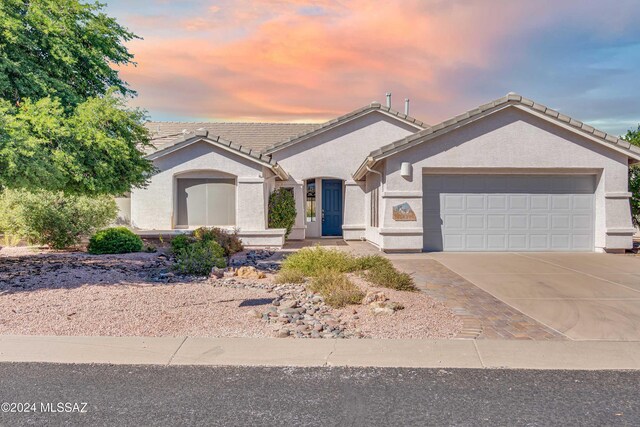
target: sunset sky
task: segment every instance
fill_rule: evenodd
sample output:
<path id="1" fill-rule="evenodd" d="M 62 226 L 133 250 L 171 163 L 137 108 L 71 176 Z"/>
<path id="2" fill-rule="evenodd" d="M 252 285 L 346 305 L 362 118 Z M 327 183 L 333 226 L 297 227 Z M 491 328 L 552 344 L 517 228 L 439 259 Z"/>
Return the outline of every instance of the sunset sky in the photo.
<path id="1" fill-rule="evenodd" d="M 153 120 L 220 121 L 324 121 L 375 101 L 384 102 L 385 91 L 393 92 L 393 108 L 402 111 L 405 96 L 411 99 L 411 115 L 432 124 L 514 91 L 609 132 L 620 134 L 640 123 L 640 0 L 565 0 L 396 0 L 375 1 L 353 0 L 253 0 L 107 0 L 107 12 L 144 39 L 129 44 L 139 66 L 123 68 L 122 75 L 140 95 L 132 103 L 146 109 Z"/>

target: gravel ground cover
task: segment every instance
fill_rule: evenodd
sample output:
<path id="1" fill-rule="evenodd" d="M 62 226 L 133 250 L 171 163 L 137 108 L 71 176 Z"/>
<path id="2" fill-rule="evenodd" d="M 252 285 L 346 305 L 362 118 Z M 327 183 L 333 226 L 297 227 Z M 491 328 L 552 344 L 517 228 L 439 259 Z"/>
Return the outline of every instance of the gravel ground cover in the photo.
<path id="1" fill-rule="evenodd" d="M 82 252 L 56 252 L 7 247 L 0 249 L 0 334 L 59 335 L 160 336 L 252 337 L 401 338 L 452 338 L 461 329 L 462 323 L 446 306 L 419 292 L 404 292 L 372 287 L 355 274 L 353 280 L 365 291 L 381 291 L 392 301 L 402 304 L 405 308 L 390 315 L 374 315 L 367 306 L 350 306 L 340 309 L 329 308 L 317 295 L 309 294 L 301 285 L 277 285 L 272 282 L 272 264 L 267 260 L 267 278 L 262 280 L 230 278 L 194 278 L 174 275 L 170 270 L 171 260 L 162 253 L 143 253 L 93 256 Z"/>

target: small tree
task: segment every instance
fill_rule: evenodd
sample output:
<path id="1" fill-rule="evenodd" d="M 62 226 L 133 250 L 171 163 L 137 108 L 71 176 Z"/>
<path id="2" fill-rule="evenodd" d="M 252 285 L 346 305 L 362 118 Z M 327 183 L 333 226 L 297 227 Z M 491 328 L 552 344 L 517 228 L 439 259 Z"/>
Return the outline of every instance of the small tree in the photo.
<path id="1" fill-rule="evenodd" d="M 629 191 L 633 194 L 630 200 L 632 215 L 632 220 L 635 227 L 640 226 L 640 166 L 635 165 L 629 168 Z M 624 139 L 634 145 L 640 146 L 640 124 L 636 130 L 629 130 L 623 138 Z"/>
<path id="2" fill-rule="evenodd" d="M 295 222 L 297 213 L 295 205 L 295 200 L 291 189 L 287 188 L 278 188 L 269 196 L 268 217 L 268 228 L 286 228 L 286 233 L 285 237 L 288 237 Z"/>

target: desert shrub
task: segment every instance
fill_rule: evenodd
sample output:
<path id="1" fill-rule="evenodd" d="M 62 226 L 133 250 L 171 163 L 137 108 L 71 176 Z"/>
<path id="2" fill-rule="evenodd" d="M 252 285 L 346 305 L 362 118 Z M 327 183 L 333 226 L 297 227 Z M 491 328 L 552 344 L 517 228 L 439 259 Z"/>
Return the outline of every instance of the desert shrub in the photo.
<path id="1" fill-rule="evenodd" d="M 292 254 L 286 258 L 282 264 L 281 271 L 296 271 L 305 276 L 313 277 L 317 276 L 322 272 L 330 271 L 341 272 L 349 272 L 355 270 L 355 257 L 345 252 L 334 249 L 328 249 L 318 246 L 311 248 L 304 248 Z"/>
<path id="2" fill-rule="evenodd" d="M 238 236 L 237 230 L 230 232 L 220 228 L 215 227 L 213 228 L 201 227 L 193 231 L 195 240 L 211 240 L 215 241 L 223 248 L 226 257 L 228 257 L 243 250 L 242 242 Z"/>
<path id="3" fill-rule="evenodd" d="M 295 205 L 295 200 L 291 190 L 286 188 L 280 188 L 272 192 L 269 198 L 268 209 L 268 228 L 282 228 L 286 229 L 285 237 L 288 237 L 295 222 L 297 213 Z"/>
<path id="4" fill-rule="evenodd" d="M 300 283 L 304 283 L 305 277 L 302 273 L 296 270 L 281 270 L 274 278 L 274 282 L 280 284 L 290 283 L 294 283 L 298 284 Z"/>
<path id="5" fill-rule="evenodd" d="M 2 240 L 0 244 L 2 246 L 7 246 L 11 247 L 18 246 L 21 240 L 20 236 L 8 234 L 4 234 Z"/>
<path id="6" fill-rule="evenodd" d="M 6 233 L 21 237 L 31 244 L 45 244 L 55 249 L 63 249 L 80 243 L 82 238 L 90 235 L 98 229 L 106 227 L 117 217 L 117 205 L 111 196 L 100 196 L 92 197 L 76 195 L 68 195 L 61 192 L 49 192 L 43 191 L 31 192 L 7 189 L 0 196 L 0 228 Z"/>
<path id="7" fill-rule="evenodd" d="M 195 239 L 192 237 L 184 234 L 180 234 L 172 238 L 170 242 L 172 251 L 175 255 L 180 251 L 187 248 L 191 243 L 195 242 Z"/>
<path id="8" fill-rule="evenodd" d="M 130 230 L 124 227 L 113 227 L 99 231 L 91 237 L 87 248 L 89 253 L 94 254 L 116 254 L 123 253 L 138 252 L 143 249 L 143 243 L 140 237 L 135 234 Z"/>
<path id="9" fill-rule="evenodd" d="M 177 251 L 175 255 L 176 261 L 173 268 L 180 273 L 184 274 L 203 275 L 208 275 L 214 267 L 222 268 L 226 267 L 223 248 L 216 242 L 212 240 L 199 240 Z"/>
<path id="10" fill-rule="evenodd" d="M 354 259 L 354 265 L 353 270 L 356 271 L 369 270 L 375 267 L 382 266 L 392 267 L 392 264 L 390 260 L 380 255 L 371 255 L 365 256 L 358 257 Z"/>
<path id="11" fill-rule="evenodd" d="M 413 279 L 409 274 L 398 271 L 389 259 L 379 255 L 374 255 L 358 257 L 336 249 L 328 249 L 317 246 L 313 248 L 304 248 L 292 254 L 283 261 L 279 274 L 296 274 L 306 277 L 318 277 L 329 272 L 342 273 L 364 271 L 365 278 L 370 282 L 378 286 L 399 290 L 412 291 L 416 290 Z"/>
<path id="12" fill-rule="evenodd" d="M 417 289 L 411 275 L 397 270 L 390 261 L 386 260 L 388 262 L 386 263 L 381 262 L 374 265 L 366 271 L 365 277 L 368 281 L 375 285 L 403 291 L 416 291 Z"/>
<path id="13" fill-rule="evenodd" d="M 333 271 L 326 271 L 314 278 L 308 286 L 309 290 L 320 293 L 323 297 L 325 302 L 332 307 L 339 308 L 351 304 L 360 304 L 365 295 L 355 284 L 354 285 L 344 273 Z"/>

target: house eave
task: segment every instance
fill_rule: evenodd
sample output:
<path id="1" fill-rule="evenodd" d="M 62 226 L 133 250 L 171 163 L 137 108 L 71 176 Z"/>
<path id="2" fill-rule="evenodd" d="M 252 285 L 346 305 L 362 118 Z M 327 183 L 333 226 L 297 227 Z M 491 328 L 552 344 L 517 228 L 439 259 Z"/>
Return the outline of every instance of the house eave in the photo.
<path id="1" fill-rule="evenodd" d="M 409 116 L 405 115 L 387 107 L 383 107 L 376 103 L 370 105 L 354 111 L 344 116 L 331 120 L 318 128 L 304 134 L 293 137 L 287 140 L 274 145 L 264 150 L 264 154 L 268 155 L 286 148 L 308 139 L 324 133 L 372 113 L 379 113 L 412 126 L 418 131 L 425 129 L 425 124 L 418 120 Z"/>
<path id="2" fill-rule="evenodd" d="M 366 174 L 366 167 L 372 168 L 379 161 L 420 144 L 484 118 L 507 108 L 516 108 L 529 114 L 533 115 L 605 147 L 623 154 L 627 156 L 631 165 L 640 162 L 640 148 L 630 144 L 625 141 L 605 133 L 585 124 L 518 95 L 511 94 L 497 100 L 425 129 L 372 152 L 356 171 L 353 175 L 354 179 L 361 180 Z"/>
<path id="3" fill-rule="evenodd" d="M 217 136 L 213 137 L 204 132 L 197 131 L 195 135 L 190 137 L 184 137 L 176 139 L 172 145 L 145 156 L 146 159 L 153 161 L 182 149 L 199 142 L 205 142 L 238 156 L 268 168 L 279 178 L 283 180 L 288 179 L 288 175 L 280 165 L 271 161 L 270 157 L 262 154 L 253 154 L 252 151 L 232 142 L 224 140 Z"/>

